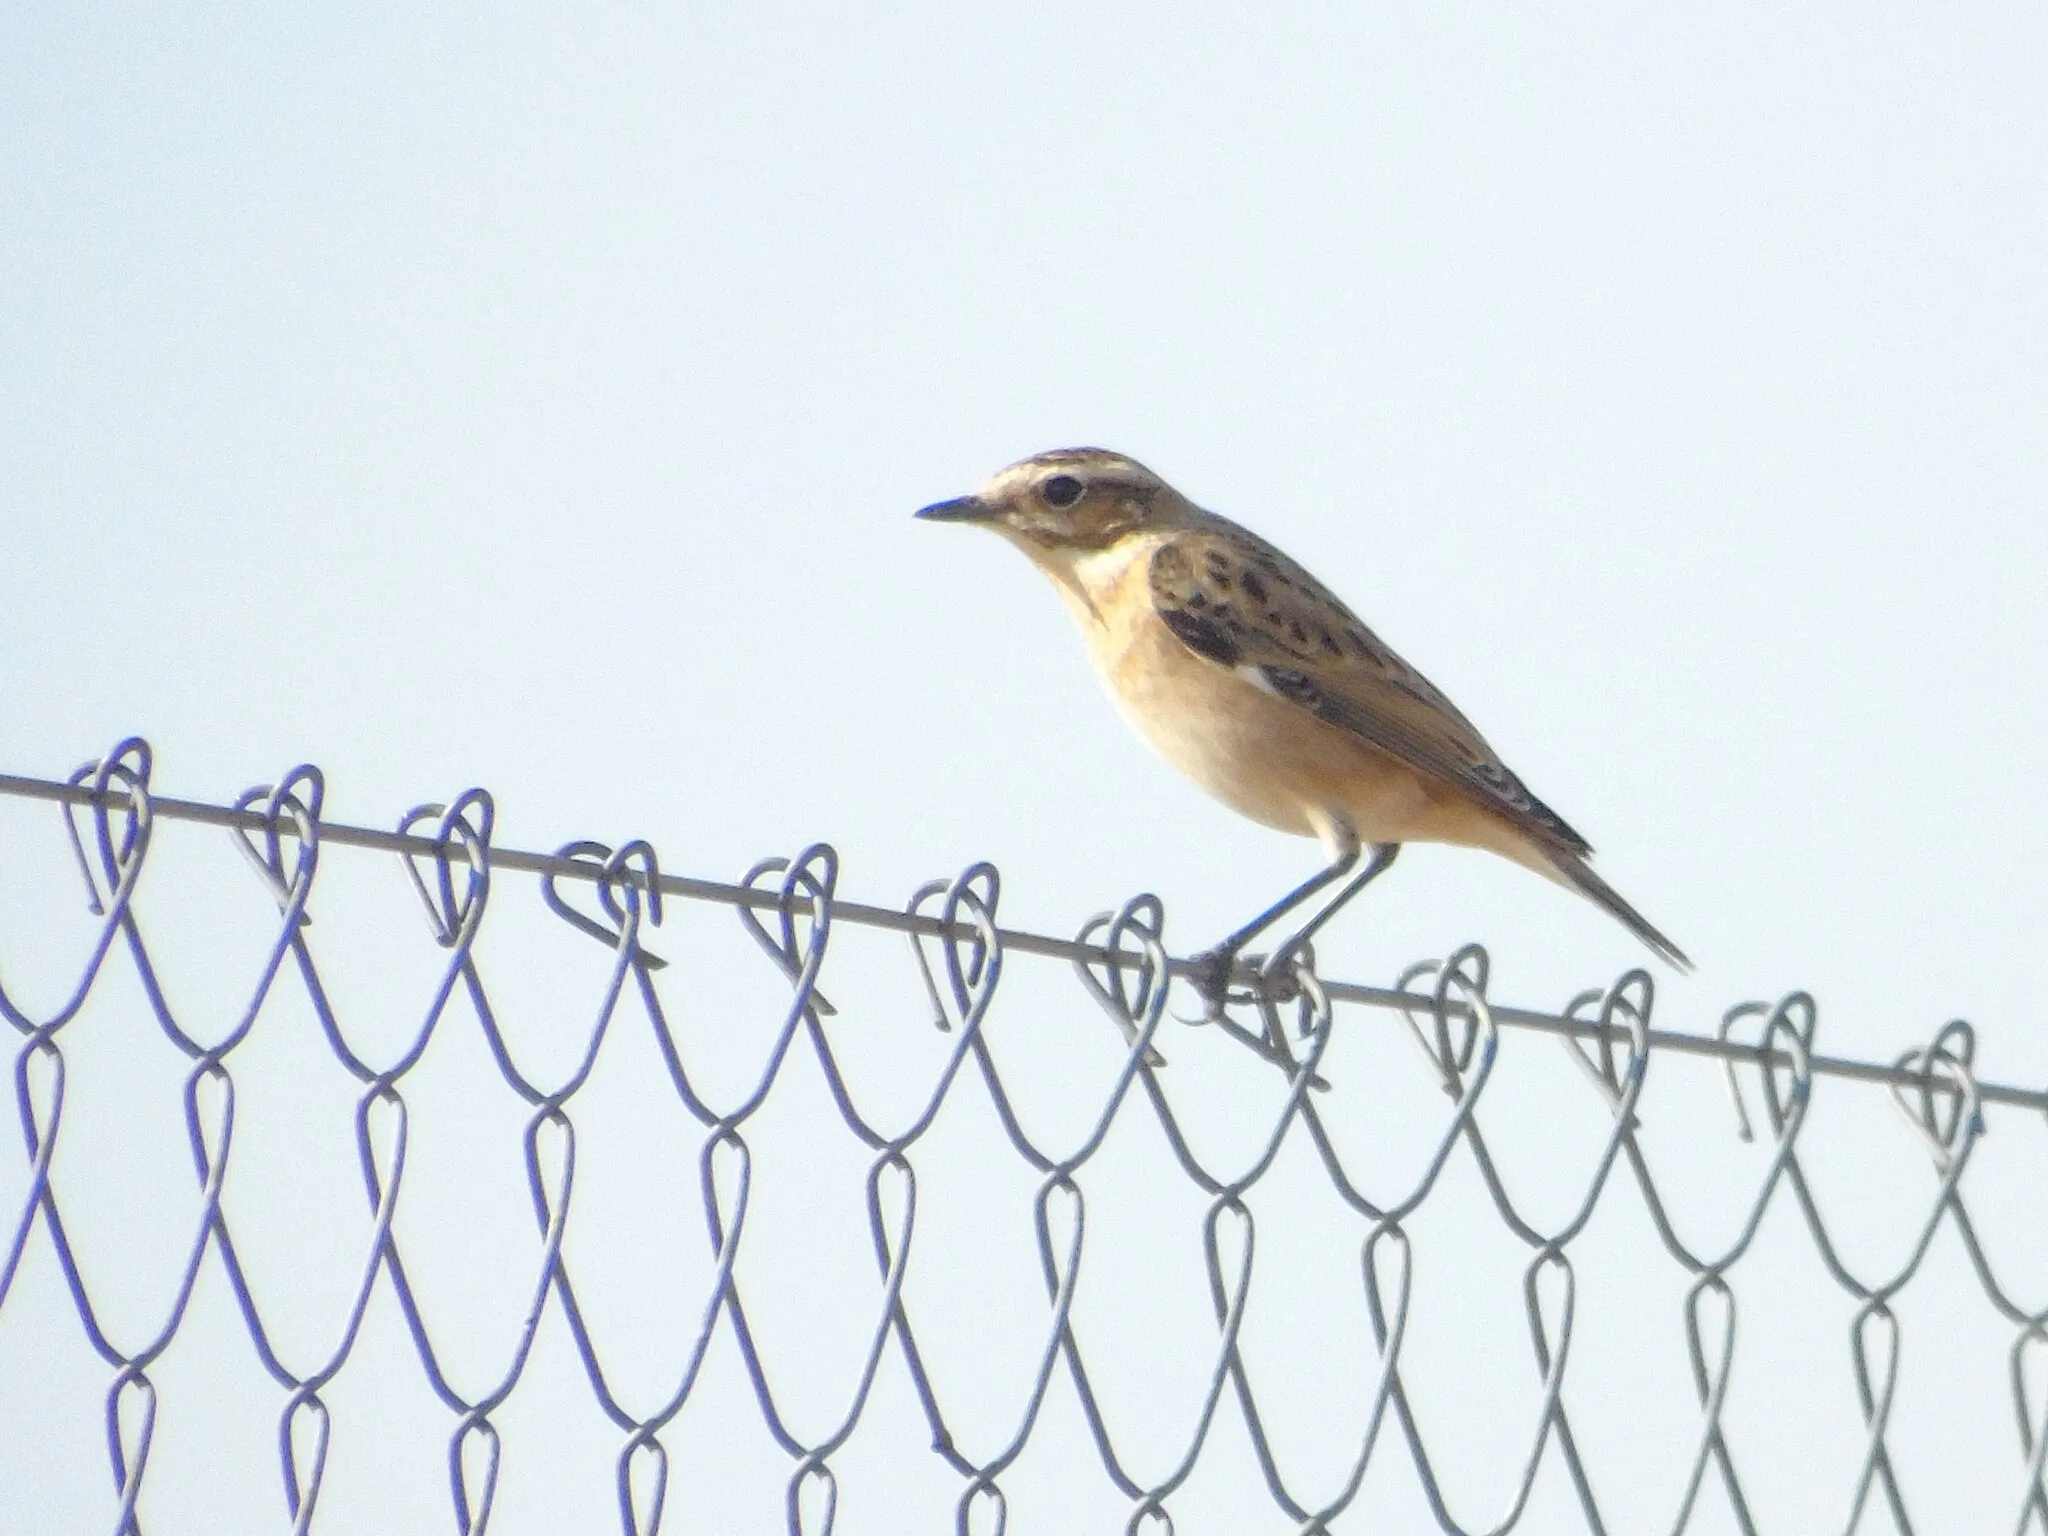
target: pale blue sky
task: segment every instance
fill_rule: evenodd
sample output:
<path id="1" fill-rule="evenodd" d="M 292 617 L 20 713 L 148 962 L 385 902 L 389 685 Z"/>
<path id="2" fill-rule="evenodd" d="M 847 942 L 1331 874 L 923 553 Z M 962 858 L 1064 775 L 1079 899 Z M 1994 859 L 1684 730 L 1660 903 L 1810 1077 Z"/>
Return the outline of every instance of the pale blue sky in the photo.
<path id="1" fill-rule="evenodd" d="M 1166 897 L 1174 947 L 1193 950 L 1312 867 L 1316 851 L 1214 807 L 1123 732 L 1043 581 L 997 541 L 908 518 L 1026 452 L 1084 441 L 1124 450 L 1305 561 L 1470 714 L 1524 779 L 1594 841 L 1601 871 L 1700 962 L 1695 978 L 1661 977 L 1660 1023 L 1707 1031 L 1729 1002 L 1811 988 L 1831 1051 L 1889 1057 L 1959 1013 L 1980 1026 L 1988 1076 L 2048 1077 L 2033 958 L 2048 914 L 2048 743 L 2039 682 L 2048 666 L 2048 22 L 2037 8 L 1501 6 L 915 5 L 858 15 L 824 6 L 84 10 L 22 1 L 0 13 L 0 748 L 0 770 L 57 776 L 131 731 L 150 737 L 165 792 L 221 800 L 304 759 L 327 769 L 333 815 L 377 824 L 474 783 L 495 791 L 505 843 L 649 836 L 672 869 L 721 877 L 820 837 L 839 845 L 848 895 L 887 903 L 979 856 L 1004 867 L 1009 920 L 1058 931 L 1142 888 Z M 1646 957 L 1592 907 L 1480 854 L 1416 849 L 1329 934 L 1327 970 L 1376 982 L 1471 937 L 1492 945 L 1501 997 L 1549 1005 Z"/>

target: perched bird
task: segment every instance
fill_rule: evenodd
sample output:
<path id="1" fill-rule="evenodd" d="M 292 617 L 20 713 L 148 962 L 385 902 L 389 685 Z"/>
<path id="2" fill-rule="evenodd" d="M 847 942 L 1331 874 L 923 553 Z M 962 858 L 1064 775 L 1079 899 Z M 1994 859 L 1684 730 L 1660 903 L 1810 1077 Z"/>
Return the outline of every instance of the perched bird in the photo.
<path id="1" fill-rule="evenodd" d="M 1260 979 L 1272 985 L 1334 912 L 1387 867 L 1407 840 L 1462 844 L 1498 853 L 1592 899 L 1670 964 L 1689 970 L 1687 957 L 1588 867 L 1588 842 L 1527 789 L 1444 694 L 1382 642 L 1312 575 L 1254 533 L 1196 506 L 1135 460 L 1095 447 L 1044 452 L 996 472 L 976 493 L 923 508 L 919 518 L 987 526 L 1020 548 L 1054 583 L 1081 627 L 1094 667 L 1127 719 L 1168 761 L 1229 807 L 1267 826 L 1320 839 L 1329 865 L 1203 955 L 1194 978 L 1213 1014 L 1220 1012 L 1240 954 L 1253 939 L 1339 881 L 1343 888 L 1270 955 Z"/>

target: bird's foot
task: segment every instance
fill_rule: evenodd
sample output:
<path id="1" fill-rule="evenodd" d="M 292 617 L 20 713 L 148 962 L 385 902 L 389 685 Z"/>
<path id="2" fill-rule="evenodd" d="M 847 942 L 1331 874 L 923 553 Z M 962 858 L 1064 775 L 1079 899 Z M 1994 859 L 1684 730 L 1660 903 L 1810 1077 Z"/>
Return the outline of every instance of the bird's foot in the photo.
<path id="1" fill-rule="evenodd" d="M 1238 955 L 1234 950 L 1218 947 L 1190 957 L 1188 979 L 1202 1005 L 1200 1016 L 1192 1018 L 1180 1018 L 1180 1022 L 1192 1025 L 1212 1024 L 1224 1019 L 1227 1005 L 1234 1001 L 1229 986 L 1237 967 Z"/>
<path id="2" fill-rule="evenodd" d="M 1303 995 L 1297 963 L 1298 954 L 1284 950 L 1269 959 L 1259 958 L 1258 996 L 1277 1004 L 1291 1003 Z"/>
<path id="3" fill-rule="evenodd" d="M 1242 956 L 1236 951 L 1219 947 L 1190 956 L 1188 978 L 1203 1006 L 1198 1018 L 1181 1018 L 1181 1022 L 1191 1024 L 1213 1024 L 1224 1018 L 1230 1004 L 1286 1004 L 1301 995 L 1292 957 L 1285 952 L 1269 960 L 1262 956 Z M 1254 974 L 1253 982 L 1233 989 L 1232 982 L 1238 971 L 1241 959 Z"/>
<path id="4" fill-rule="evenodd" d="M 1290 1075 L 1298 1070 L 1298 1061 L 1279 1038 L 1278 1006 L 1302 996 L 1296 958 L 1283 951 L 1278 964 L 1262 956 L 1244 956 L 1219 948 L 1190 957 L 1187 978 L 1204 1005 L 1200 1017 L 1175 1016 L 1183 1024 L 1216 1026 Z M 1227 1016 L 1230 1005 L 1257 1005 L 1262 1015 L 1261 1027 L 1254 1029 L 1240 1025 Z M 1232 987 L 1241 959 L 1254 976 L 1249 983 Z M 1330 1084 L 1318 1074 L 1310 1073 L 1307 1083 L 1316 1090 L 1327 1090 Z"/>

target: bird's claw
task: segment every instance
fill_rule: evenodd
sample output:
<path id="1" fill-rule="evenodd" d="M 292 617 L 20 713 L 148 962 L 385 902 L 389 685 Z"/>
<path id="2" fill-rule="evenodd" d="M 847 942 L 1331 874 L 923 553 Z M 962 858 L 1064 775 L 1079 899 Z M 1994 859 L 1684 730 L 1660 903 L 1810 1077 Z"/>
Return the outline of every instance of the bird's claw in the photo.
<path id="1" fill-rule="evenodd" d="M 1284 950 L 1272 959 L 1260 956 L 1241 957 L 1236 953 L 1219 949 L 1190 956 L 1185 977 L 1203 1003 L 1199 1017 L 1174 1016 L 1186 1025 L 1218 1025 L 1260 1056 L 1291 1074 L 1299 1068 L 1291 1054 L 1270 1036 L 1279 1028 L 1276 1007 L 1299 998 L 1303 994 L 1297 967 L 1301 954 Z M 1231 1005 L 1259 1006 L 1265 1017 L 1263 1029 L 1257 1032 L 1235 1024 L 1227 1015 Z M 1231 986 L 1242 958 L 1253 977 L 1246 985 Z M 1327 1091 L 1329 1082 L 1311 1071 L 1308 1086 Z"/>
<path id="2" fill-rule="evenodd" d="M 1230 1003 L 1242 1000 L 1233 996 L 1230 989 L 1230 980 L 1236 968 L 1238 955 L 1225 949 L 1212 949 L 1190 957 L 1188 979 L 1202 1005 L 1200 1014 L 1192 1018 L 1176 1014 L 1177 1021 L 1193 1026 L 1214 1024 L 1222 1020 Z"/>
<path id="3" fill-rule="evenodd" d="M 1185 1025 L 1207 1025 L 1222 1021 L 1231 1005 L 1287 1004 L 1302 995 L 1294 964 L 1295 956 L 1284 952 L 1269 959 L 1261 956 L 1240 957 L 1236 952 L 1216 948 L 1190 957 L 1188 979 L 1203 1007 L 1199 1017 L 1174 1016 Z M 1254 974 L 1254 981 L 1234 989 L 1231 984 L 1242 957 Z"/>
<path id="4" fill-rule="evenodd" d="M 1263 963 L 1259 971 L 1258 994 L 1268 1001 L 1280 1004 L 1291 1003 L 1303 995 L 1294 955 L 1281 954 Z"/>

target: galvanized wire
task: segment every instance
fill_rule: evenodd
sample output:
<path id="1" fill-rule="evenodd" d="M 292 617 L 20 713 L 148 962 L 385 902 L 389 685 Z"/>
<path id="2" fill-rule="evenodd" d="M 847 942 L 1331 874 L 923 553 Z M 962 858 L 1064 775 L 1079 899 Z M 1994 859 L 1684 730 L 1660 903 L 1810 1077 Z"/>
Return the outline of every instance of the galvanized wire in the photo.
<path id="1" fill-rule="evenodd" d="M 1897 1530 L 1916 1529 L 1889 1442 L 1902 1344 L 1897 1302 L 1948 1222 L 1989 1305 L 2011 1330 L 2010 1377 L 2019 1451 L 2006 1508 L 2011 1529 L 2048 1534 L 2048 1412 L 2026 1374 L 2048 1321 L 1991 1262 L 1961 1187 L 1989 1105 L 2042 1113 L 2048 1093 L 1976 1080 L 1974 1032 L 1960 1021 L 1888 1064 L 1815 1053 L 1816 1008 L 1804 993 L 1730 1009 L 1713 1037 L 1652 1028 L 1653 981 L 1636 970 L 1554 1014 L 1496 1004 L 1480 947 L 1413 967 L 1389 989 L 1324 980 L 1303 962 L 1286 1001 L 1254 997 L 1220 1027 L 1285 1074 L 1286 1091 L 1255 1155 L 1231 1169 L 1205 1165 L 1178 1120 L 1153 1050 L 1182 961 L 1165 953 L 1162 904 L 1146 895 L 1091 920 L 1073 940 L 1000 928 L 998 873 L 985 863 L 919 889 L 902 912 L 841 899 L 830 846 L 760 862 L 736 885 L 664 874 L 649 844 L 571 843 L 551 856 L 496 847 L 491 797 L 479 790 L 409 812 L 392 832 L 323 821 L 323 776 L 305 765 L 223 807 L 155 794 L 148 745 L 132 738 L 62 781 L 0 775 L 0 792 L 59 807 L 98 933 L 75 983 L 56 1007 L 33 1016 L 0 985 L 0 1013 L 18 1034 L 13 1073 L 28 1193 L 0 1240 L 0 1315 L 36 1234 L 56 1257 L 84 1337 L 111 1373 L 103 1402 L 116 1533 L 134 1533 L 159 1410 L 153 1369 L 178 1337 L 208 1254 L 223 1272 L 257 1361 L 281 1391 L 277 1439 L 290 1530 L 313 1531 L 332 1437 L 328 1391 L 350 1362 L 379 1286 L 396 1302 L 426 1382 L 453 1420 L 445 1455 L 455 1530 L 487 1531 L 500 1485 L 499 1413 L 523 1380 L 544 1318 L 565 1322 L 597 1406 L 617 1430 L 617 1519 L 628 1536 L 676 1528 L 667 1503 L 671 1436 L 719 1337 L 738 1349 L 764 1429 L 788 1460 L 784 1515 L 790 1532 L 830 1532 L 838 1515 L 837 1457 L 863 1422 L 881 1366 L 892 1350 L 907 1372 L 937 1460 L 957 1478 L 956 1529 L 1006 1529 L 1005 1478 L 1026 1450 L 1061 1372 L 1074 1391 L 1103 1475 L 1127 1503 L 1125 1530 L 1166 1530 L 1226 1401 L 1235 1406 L 1273 1505 L 1302 1533 L 1338 1529 L 1377 1458 L 1404 1455 L 1442 1531 L 1506 1533 L 1524 1518 L 1540 1469 L 1555 1457 L 1590 1532 L 1611 1529 L 1579 1446 L 1568 1388 L 1579 1280 L 1572 1251 L 1624 1167 L 1668 1256 L 1689 1278 L 1682 1325 L 1700 1420 L 1686 1478 L 1671 1493 L 1670 1531 L 1686 1530 L 1705 1486 L 1718 1482 L 1739 1530 L 1758 1530 L 1722 1417 L 1736 1351 L 1737 1271 L 1774 1203 L 1790 1196 L 1827 1276 L 1855 1304 L 1850 1346 L 1865 1448 L 1842 1510 L 1849 1531 L 1880 1503 Z M 610 1382 L 563 1249 L 574 1203 L 575 1105 L 627 995 L 651 1021 L 670 1092 L 699 1129 L 698 1187 L 713 1263 L 693 1342 L 664 1401 L 630 1407 Z M 236 1114 L 233 1060 L 288 966 L 302 982 L 330 1054 L 356 1083 L 354 1133 L 371 1231 L 349 1304 L 324 1355 L 288 1362 L 272 1339 L 277 1298 L 255 1294 L 221 1201 Z M 156 1025 L 188 1062 L 181 1105 L 199 1192 L 199 1217 L 166 1309 L 146 1339 L 115 1341 L 67 1234 L 56 1178 L 68 1079 L 65 1037 L 120 945 L 126 950 Z M 525 1106 L 524 1168 L 540 1249 L 522 1322 L 495 1382 L 464 1393 L 451 1382 L 394 1230 L 411 1126 L 406 1082 L 458 995 L 475 1015 L 502 1081 Z M 839 1118 L 867 1152 L 866 1215 L 879 1287 L 857 1379 L 841 1416 L 821 1432 L 797 1433 L 759 1347 L 737 1271 L 755 1172 L 748 1132 L 800 1045 L 815 1056 Z M 1205 1207 L 1201 1235 L 1215 1329 L 1205 1392 L 1183 1450 L 1164 1476 L 1139 1477 L 1101 1409 L 1072 1314 L 1087 1232 L 1080 1174 L 1123 1115 L 1148 1115 Z M 916 1227 L 919 1152 L 941 1110 L 970 1072 L 987 1092 L 1010 1146 L 1038 1180 L 1031 1209 L 1046 1311 L 1016 1323 L 1038 1340 L 1037 1367 L 1006 1442 L 977 1456 L 960 1448 L 905 1294 Z M 1410 1226 L 1459 1152 L 1470 1158 L 1501 1225 L 1527 1252 L 1521 1288 L 1539 1404 L 1506 1508 L 1476 1523 L 1445 1486 L 1411 1401 L 1405 1348 L 1414 1274 Z M 1377 1354 L 1348 1477 L 1314 1497 L 1285 1477 L 1241 1343 L 1254 1277 L 1251 1194 L 1293 1137 L 1311 1148 L 1333 1192 L 1357 1218 L 1364 1294 Z M 217 1039 L 188 1032 L 167 999 L 133 904 L 159 819 L 226 827 L 278 909 L 278 928 L 245 1009 Z M 378 1061 L 359 1051 L 328 999 L 305 932 L 323 848 L 373 849 L 399 857 L 446 959 L 432 997 L 403 1049 Z M 729 905 L 786 979 L 791 995 L 753 1086 L 721 1104 L 701 1088 L 651 979 L 668 961 L 648 948 L 669 897 Z M 1936 1179 L 1910 1252 L 1888 1273 L 1859 1272 L 1843 1258 L 1799 1154 L 1816 1082 L 1828 1077 L 1883 1085 L 1922 1142 Z M 1088 1132 L 1062 1151 L 1035 1142 L 1013 1106 L 982 1026 L 1013 954 L 1063 959 L 1130 1048 Z M 1768 1166 L 1739 1232 L 1719 1251 L 1698 1251 L 1679 1234 L 1642 1145 L 1636 1111 L 1650 1061 L 1661 1052 L 1718 1058 L 1743 1138 L 1758 1129 L 1735 1070 L 1759 1084 Z M 548 910 L 608 946 L 613 958 L 588 1036 L 571 1070 L 546 1083 L 523 1071 L 497 1020 L 473 954 L 499 872 L 532 873 Z M 916 1112 L 885 1125 L 847 1083 L 819 977 L 839 923 L 907 933 L 934 1021 L 952 1033 L 948 1060 Z M 1421 1173 L 1399 1198 L 1370 1197 L 1317 1103 L 1338 1002 L 1387 1010 L 1417 1043 L 1453 1108 Z M 1567 1217 L 1539 1225 L 1511 1197 L 1478 1116 L 1505 1028 L 1555 1034 L 1606 1102 L 1602 1153 Z"/>

